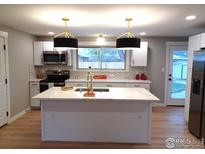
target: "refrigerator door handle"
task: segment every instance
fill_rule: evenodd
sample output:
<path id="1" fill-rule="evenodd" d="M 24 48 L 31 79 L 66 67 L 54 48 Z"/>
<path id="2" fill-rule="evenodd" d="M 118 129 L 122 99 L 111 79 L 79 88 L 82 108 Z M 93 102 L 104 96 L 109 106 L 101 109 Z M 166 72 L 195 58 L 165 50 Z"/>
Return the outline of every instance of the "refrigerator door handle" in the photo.
<path id="1" fill-rule="evenodd" d="M 193 86 L 192 90 L 192 93 L 198 95 L 200 95 L 201 91 L 201 80 L 195 79 L 194 78 L 192 82 L 193 84 L 192 88 Z"/>

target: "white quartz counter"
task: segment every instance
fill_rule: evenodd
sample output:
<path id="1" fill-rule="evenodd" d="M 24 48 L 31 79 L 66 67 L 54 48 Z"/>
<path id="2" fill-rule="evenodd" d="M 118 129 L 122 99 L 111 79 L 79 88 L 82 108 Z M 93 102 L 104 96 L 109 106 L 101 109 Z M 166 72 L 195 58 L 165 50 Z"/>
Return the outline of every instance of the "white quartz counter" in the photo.
<path id="1" fill-rule="evenodd" d="M 152 82 L 148 80 L 136 80 L 122 79 L 94 79 L 93 82 L 100 82 L 104 83 L 102 82 L 113 83 L 146 83 L 150 84 Z M 85 79 L 69 79 L 64 82 L 87 82 L 87 80 Z"/>
<path id="2" fill-rule="evenodd" d="M 60 87 L 53 87 L 33 97 L 34 99 L 47 100 L 66 100 L 70 99 L 81 100 L 91 99 L 98 100 L 131 100 L 150 101 L 152 102 L 159 101 L 159 99 L 147 90 L 143 88 L 117 88 L 119 87 L 113 88 L 109 88 L 109 92 L 95 92 L 96 96 L 94 97 L 85 97 L 82 95 L 86 92 L 76 92 L 75 89 L 78 87 L 74 87 L 74 89 L 73 90 L 63 91 L 62 91 Z"/>

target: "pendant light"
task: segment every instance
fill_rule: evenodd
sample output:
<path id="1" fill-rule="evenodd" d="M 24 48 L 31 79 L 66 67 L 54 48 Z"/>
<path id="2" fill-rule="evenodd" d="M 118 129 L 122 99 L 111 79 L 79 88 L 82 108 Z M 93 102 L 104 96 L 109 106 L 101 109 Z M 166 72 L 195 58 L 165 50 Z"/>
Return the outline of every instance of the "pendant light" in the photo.
<path id="1" fill-rule="evenodd" d="M 124 19 L 128 22 L 128 32 L 125 33 L 118 37 L 116 41 L 116 48 L 128 49 L 139 48 L 140 48 L 140 39 L 135 37 L 134 34 L 131 33 L 130 26 L 130 21 L 132 21 L 132 18 L 128 18 Z"/>
<path id="2" fill-rule="evenodd" d="M 54 37 L 54 48 L 67 49 L 74 49 L 78 48 L 78 41 L 72 34 L 68 32 L 67 27 L 67 23 L 69 20 L 68 18 L 64 18 L 62 19 L 65 23 L 65 28 L 64 32 Z"/>

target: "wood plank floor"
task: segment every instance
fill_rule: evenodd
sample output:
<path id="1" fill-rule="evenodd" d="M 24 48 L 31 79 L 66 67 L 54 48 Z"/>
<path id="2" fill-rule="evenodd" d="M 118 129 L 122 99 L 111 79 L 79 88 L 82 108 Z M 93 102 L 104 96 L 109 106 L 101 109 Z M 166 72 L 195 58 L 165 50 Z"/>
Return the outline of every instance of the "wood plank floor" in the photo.
<path id="1" fill-rule="evenodd" d="M 0 148 L 59 148 L 64 148 L 68 149 L 73 148 L 81 149 L 83 148 L 87 149 L 93 148 L 91 149 L 106 148 L 110 149 L 121 148 L 166 148 L 165 143 L 165 139 L 169 137 L 186 138 L 197 139 L 191 135 L 188 130 L 186 123 L 184 119 L 184 108 L 180 107 L 153 107 L 152 124 L 152 144 L 132 144 L 110 143 L 101 143 L 79 142 L 41 142 L 40 114 L 40 111 L 36 110 L 29 111 L 23 116 L 12 123 L 1 128 L 0 129 Z M 183 148 L 182 146 L 177 148 Z"/>

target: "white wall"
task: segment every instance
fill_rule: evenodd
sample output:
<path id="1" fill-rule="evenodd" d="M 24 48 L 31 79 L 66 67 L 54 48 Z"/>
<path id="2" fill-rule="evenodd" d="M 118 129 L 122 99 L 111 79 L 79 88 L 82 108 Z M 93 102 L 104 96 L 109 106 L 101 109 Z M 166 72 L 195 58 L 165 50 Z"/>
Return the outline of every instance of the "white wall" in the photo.
<path id="1" fill-rule="evenodd" d="M 33 65 L 33 41 L 36 39 L 32 35 L 16 30 L 0 24 L 0 31 L 3 31 L 8 32 L 8 48 L 9 64 L 10 84 L 10 90 L 11 100 L 10 98 L 11 104 L 11 117 L 14 116 L 29 106 L 29 86 L 28 82 L 29 78 L 29 65 Z"/>

